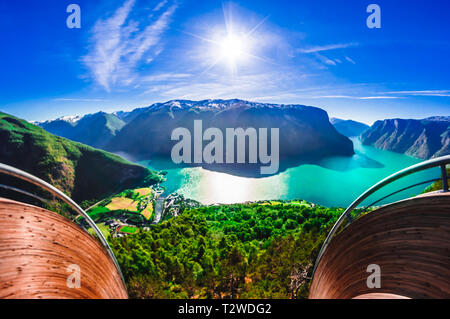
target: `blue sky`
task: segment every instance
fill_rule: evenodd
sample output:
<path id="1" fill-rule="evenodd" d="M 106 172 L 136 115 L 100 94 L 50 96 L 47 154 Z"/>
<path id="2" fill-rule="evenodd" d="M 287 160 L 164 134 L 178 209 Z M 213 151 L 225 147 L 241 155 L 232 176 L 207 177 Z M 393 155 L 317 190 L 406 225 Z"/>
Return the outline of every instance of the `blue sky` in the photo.
<path id="1" fill-rule="evenodd" d="M 2 1 L 0 5 L 0 29 L 2 45 L 0 52 L 0 110 L 30 120 L 45 120 L 61 116 L 106 111 L 127 110 L 173 99 L 237 98 L 262 102 L 307 104 L 323 108 L 332 116 L 355 119 L 371 124 L 374 120 L 394 117 L 413 118 L 450 114 L 450 1 L 362 0 L 287 1 L 250 0 L 233 2 L 209 0 L 147 0 L 89 1 L 30 0 L 26 1 Z M 81 29 L 69 29 L 66 25 L 66 8 L 72 2 L 81 7 Z M 366 7 L 373 2 L 381 7 L 381 29 L 368 29 Z"/>

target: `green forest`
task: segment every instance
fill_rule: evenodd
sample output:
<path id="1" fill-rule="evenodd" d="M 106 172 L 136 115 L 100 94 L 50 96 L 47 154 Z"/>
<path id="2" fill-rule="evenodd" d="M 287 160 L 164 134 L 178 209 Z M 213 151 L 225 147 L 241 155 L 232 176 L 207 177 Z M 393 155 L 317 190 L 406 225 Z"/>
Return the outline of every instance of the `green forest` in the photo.
<path id="1" fill-rule="evenodd" d="M 210 206 L 206 206 L 186 211 L 181 215 L 150 227 L 150 231 L 144 231 L 124 237 L 111 239 L 111 243 L 126 280 L 130 297 L 135 298 L 307 298 L 309 279 L 314 261 L 329 229 L 344 210 L 340 208 L 327 208 L 302 201 L 272 202 Z"/>

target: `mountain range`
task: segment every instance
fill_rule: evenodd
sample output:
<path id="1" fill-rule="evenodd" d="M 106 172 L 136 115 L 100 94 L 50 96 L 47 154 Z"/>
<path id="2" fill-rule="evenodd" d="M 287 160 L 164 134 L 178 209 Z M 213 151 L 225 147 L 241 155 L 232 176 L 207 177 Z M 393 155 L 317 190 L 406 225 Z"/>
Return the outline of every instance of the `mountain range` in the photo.
<path id="1" fill-rule="evenodd" d="M 446 116 L 432 117 L 420 120 L 412 119 L 388 119 L 380 121 L 376 121 L 369 129 L 362 133 L 361 138 L 362 143 L 366 145 L 372 145 L 378 148 L 406 154 L 417 158 L 426 159 L 437 157 L 450 154 L 450 117 Z"/>
<path id="2" fill-rule="evenodd" d="M 149 159 L 153 156 L 170 156 L 170 151 L 174 143 L 170 140 L 170 134 L 175 127 L 192 128 L 193 119 L 203 119 L 204 128 L 215 127 L 223 129 L 227 127 L 280 127 L 280 159 L 294 159 L 295 163 L 310 162 L 329 156 L 349 156 L 354 154 L 349 140 L 343 137 L 360 137 L 364 144 L 387 150 L 398 152 L 424 159 L 449 154 L 449 131 L 450 116 L 436 116 L 420 120 L 400 119 L 388 119 L 375 122 L 371 127 L 363 123 L 335 118 L 328 119 L 327 113 L 318 108 L 301 105 L 283 105 L 251 102 L 237 99 L 225 100 L 216 99 L 199 101 L 181 100 L 174 100 L 128 111 L 120 111 L 112 113 L 101 112 L 80 117 L 73 116 L 60 118 L 56 120 L 37 123 L 41 127 L 54 134 L 95 147 L 125 155 L 134 160 L 142 160 Z"/>
<path id="3" fill-rule="evenodd" d="M 124 154 L 135 161 L 147 160 L 155 156 L 170 158 L 172 147 L 176 142 L 171 140 L 171 134 L 174 129 L 180 127 L 186 128 L 192 132 L 194 120 L 202 120 L 204 130 L 211 127 L 220 128 L 224 133 L 227 128 L 269 128 L 280 128 L 279 144 L 279 152 L 280 160 L 289 160 L 294 165 L 307 162 L 314 162 L 330 156 L 350 156 L 354 154 L 352 143 L 348 138 L 338 133 L 329 121 L 327 113 L 319 108 L 301 105 L 283 105 L 251 102 L 237 99 L 225 100 L 216 99 L 199 101 L 181 100 L 174 100 L 163 103 L 157 103 L 145 108 L 136 109 L 130 112 L 117 112 L 109 114 L 108 121 L 98 121 L 93 125 L 81 125 L 82 122 L 88 122 L 84 118 L 78 119 L 74 124 L 72 119 L 61 119 L 38 124 L 53 133 L 119 154 Z M 204 164 L 203 167 L 241 175 L 247 173 L 251 165 L 246 164 L 242 165 L 208 165 Z M 107 118 L 107 113 L 96 113 L 87 117 L 91 118 Z M 108 129 L 107 123 L 126 123 L 119 129 L 120 125 L 114 126 L 115 130 Z M 101 131 L 102 138 L 92 138 Z M 65 128 L 56 130 L 54 127 Z"/>

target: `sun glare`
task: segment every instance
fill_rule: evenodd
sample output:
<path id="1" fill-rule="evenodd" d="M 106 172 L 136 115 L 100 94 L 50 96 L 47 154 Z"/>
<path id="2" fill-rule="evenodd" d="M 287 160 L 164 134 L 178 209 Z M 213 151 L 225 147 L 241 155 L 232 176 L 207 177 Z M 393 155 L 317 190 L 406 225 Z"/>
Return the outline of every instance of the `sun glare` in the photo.
<path id="1" fill-rule="evenodd" d="M 208 46 L 202 48 L 202 55 L 208 64 L 204 72 L 206 72 L 218 65 L 223 65 L 228 66 L 233 76 L 238 76 L 238 69 L 243 68 L 250 68 L 255 66 L 254 60 L 269 62 L 262 57 L 258 56 L 264 43 L 262 41 L 263 37 L 254 35 L 257 29 L 266 21 L 267 17 L 251 28 L 239 23 L 232 19 L 231 11 L 227 12 L 224 8 L 225 28 L 221 26 L 208 30 L 208 36 L 204 36 L 192 33 L 188 34 L 203 41 Z"/>
<path id="2" fill-rule="evenodd" d="M 222 42 L 220 48 L 221 53 L 223 58 L 227 59 L 229 63 L 233 64 L 234 65 L 238 60 L 242 59 L 245 54 L 245 50 L 244 43 L 243 39 L 239 37 L 232 34 L 229 34 Z"/>

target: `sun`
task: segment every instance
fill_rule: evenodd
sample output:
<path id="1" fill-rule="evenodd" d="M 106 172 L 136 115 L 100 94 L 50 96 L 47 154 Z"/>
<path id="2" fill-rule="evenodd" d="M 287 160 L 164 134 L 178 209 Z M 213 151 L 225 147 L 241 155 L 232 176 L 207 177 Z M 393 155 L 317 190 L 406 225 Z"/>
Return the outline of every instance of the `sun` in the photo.
<path id="1" fill-rule="evenodd" d="M 226 59 L 231 65 L 235 65 L 238 61 L 243 59 L 246 54 L 246 49 L 245 42 L 243 38 L 232 34 L 228 34 L 221 42 L 219 48 L 222 58 Z"/>
<path id="2" fill-rule="evenodd" d="M 271 61 L 259 55 L 265 45 L 266 45 L 264 36 L 255 36 L 254 34 L 268 18 L 268 16 L 263 19 L 251 28 L 232 19 L 231 9 L 227 12 L 224 7 L 224 25 L 218 25 L 209 29 L 206 35 L 202 35 L 184 31 L 183 32 L 202 41 L 202 44 L 198 46 L 199 55 L 205 68 L 203 72 L 204 74 L 217 66 L 222 65 L 228 68 L 233 77 L 238 76 L 238 69 L 250 69 L 256 66 L 255 61 L 261 61 L 267 63 Z"/>

